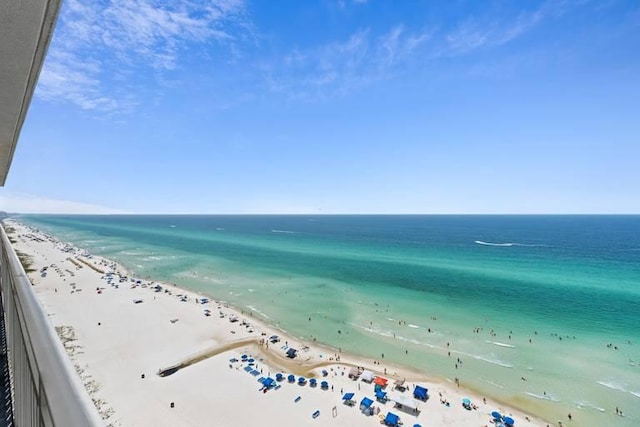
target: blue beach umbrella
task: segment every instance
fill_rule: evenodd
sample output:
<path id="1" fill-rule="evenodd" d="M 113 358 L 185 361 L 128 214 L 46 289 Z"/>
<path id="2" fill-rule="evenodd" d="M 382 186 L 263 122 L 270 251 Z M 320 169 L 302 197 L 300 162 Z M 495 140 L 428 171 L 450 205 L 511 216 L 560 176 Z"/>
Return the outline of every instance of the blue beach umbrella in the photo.
<path id="1" fill-rule="evenodd" d="M 299 377 L 298 382 L 299 385 L 302 385 L 306 383 L 306 378 L 304 377 Z"/>
<path id="2" fill-rule="evenodd" d="M 321 384 L 321 388 L 327 390 L 329 386 L 327 381 L 322 381 Z"/>
<path id="3" fill-rule="evenodd" d="M 421 427 L 421 425 L 419 424 L 414 424 L 413 427 Z"/>
<path id="4" fill-rule="evenodd" d="M 466 398 L 463 398 L 462 401 L 463 405 L 468 406 L 472 405 L 471 404 L 471 403 L 470 399 Z"/>
<path id="5" fill-rule="evenodd" d="M 283 379 L 283 374 L 279 373 L 277 373 L 276 376 L 276 381 L 282 381 Z"/>
<path id="6" fill-rule="evenodd" d="M 253 358 L 249 358 L 247 361 L 250 363 L 253 363 L 255 360 Z"/>
<path id="7" fill-rule="evenodd" d="M 294 381 L 295 383 L 295 376 L 292 374 L 290 374 L 287 378 L 289 382 L 293 383 Z"/>
<path id="8" fill-rule="evenodd" d="M 243 359 L 247 359 L 249 357 L 245 354 L 244 354 L 240 357 Z"/>
<path id="9" fill-rule="evenodd" d="M 498 420 L 502 418 L 502 416 L 499 412 L 495 411 L 491 413 L 491 415 L 493 418 Z"/>
<path id="10" fill-rule="evenodd" d="M 515 421 L 510 417 L 505 417 L 503 421 L 508 426 L 513 426 L 515 423 Z"/>

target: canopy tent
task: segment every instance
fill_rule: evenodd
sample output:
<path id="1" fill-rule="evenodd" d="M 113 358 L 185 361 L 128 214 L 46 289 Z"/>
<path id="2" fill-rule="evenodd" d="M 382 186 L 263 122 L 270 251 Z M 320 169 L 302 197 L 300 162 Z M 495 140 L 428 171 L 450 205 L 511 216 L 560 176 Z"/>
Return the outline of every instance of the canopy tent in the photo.
<path id="1" fill-rule="evenodd" d="M 418 385 L 416 385 L 414 389 L 414 390 L 413 394 L 415 398 L 425 401 L 428 399 L 428 389 Z"/>
<path id="2" fill-rule="evenodd" d="M 355 393 L 345 393 L 342 398 L 342 400 L 348 401 L 353 400 L 354 394 Z"/>
<path id="3" fill-rule="evenodd" d="M 364 370 L 361 375 L 361 379 L 366 382 L 371 383 L 373 380 L 375 376 L 372 372 L 368 370 Z"/>
<path id="4" fill-rule="evenodd" d="M 297 354 L 297 350 L 293 348 L 289 348 L 287 351 L 287 357 L 291 358 L 291 359 L 295 358 Z"/>
<path id="5" fill-rule="evenodd" d="M 394 426 L 392 427 L 398 426 L 399 422 L 399 417 L 393 413 L 389 412 L 385 418 L 384 420 L 384 424 L 388 426 Z"/>
<path id="6" fill-rule="evenodd" d="M 386 387 L 388 380 L 385 378 L 378 376 L 377 376 L 374 381 L 375 384 L 380 386 L 382 387 Z"/>
<path id="7" fill-rule="evenodd" d="M 402 395 L 398 394 L 395 394 L 390 397 L 390 401 L 391 400 L 401 405 L 411 409 L 416 410 L 417 408 L 417 402 L 413 399 L 407 396 Z"/>
<path id="8" fill-rule="evenodd" d="M 275 380 L 269 377 L 267 377 L 262 383 L 265 387 L 270 388 L 276 385 L 276 384 Z"/>
<path id="9" fill-rule="evenodd" d="M 360 403 L 360 406 L 364 408 L 369 408 L 374 403 L 373 400 L 370 399 L 366 397 L 365 398 L 364 397 Z"/>
<path id="10" fill-rule="evenodd" d="M 504 417 L 504 419 L 503 420 L 505 425 L 509 426 L 513 426 L 515 423 L 515 421 L 510 417 Z"/>
<path id="11" fill-rule="evenodd" d="M 376 395 L 376 399 L 378 400 L 385 401 L 387 398 L 387 393 L 381 390 L 375 393 Z"/>

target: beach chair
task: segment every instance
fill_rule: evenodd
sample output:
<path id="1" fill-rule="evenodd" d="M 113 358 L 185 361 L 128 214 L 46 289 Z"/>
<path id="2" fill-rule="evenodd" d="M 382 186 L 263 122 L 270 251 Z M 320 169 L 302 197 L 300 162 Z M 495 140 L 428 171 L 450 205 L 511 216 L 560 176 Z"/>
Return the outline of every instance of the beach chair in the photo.
<path id="1" fill-rule="evenodd" d="M 320 411 L 318 410 L 317 410 L 312 414 L 312 418 L 314 418 L 314 419 L 318 417 L 320 415 Z"/>

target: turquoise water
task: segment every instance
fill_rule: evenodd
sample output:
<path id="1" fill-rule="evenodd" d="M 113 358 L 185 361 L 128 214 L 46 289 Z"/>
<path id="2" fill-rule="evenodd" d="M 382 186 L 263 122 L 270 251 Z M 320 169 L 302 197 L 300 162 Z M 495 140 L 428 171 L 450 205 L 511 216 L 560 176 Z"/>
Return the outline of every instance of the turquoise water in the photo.
<path id="1" fill-rule="evenodd" d="M 23 216 L 18 219 L 101 255 L 117 260 L 141 276 L 176 283 L 227 301 L 300 337 L 312 339 L 359 354 L 413 367 L 451 379 L 457 377 L 467 386 L 555 420 L 573 413 L 575 426 L 640 426 L 640 216 L 71 216 Z M 625 417 L 615 416 L 616 405 L 623 410 Z"/>

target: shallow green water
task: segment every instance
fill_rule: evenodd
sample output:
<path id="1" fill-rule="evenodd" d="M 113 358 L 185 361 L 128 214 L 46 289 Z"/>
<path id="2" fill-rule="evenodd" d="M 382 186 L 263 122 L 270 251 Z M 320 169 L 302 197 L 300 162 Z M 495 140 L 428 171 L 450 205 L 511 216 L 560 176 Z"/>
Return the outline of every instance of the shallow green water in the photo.
<path id="1" fill-rule="evenodd" d="M 479 391 L 510 401 L 554 420 L 572 412 L 576 425 L 594 426 L 607 425 L 633 426 L 640 424 L 640 310 L 640 216 L 135 216 L 24 216 L 19 219 L 101 255 L 118 260 L 141 276 L 181 284 L 230 302 L 268 320 L 295 335 L 368 356 L 408 365 L 451 379 L 455 377 Z M 616 405 L 626 413 L 624 419 L 615 415 Z"/>

